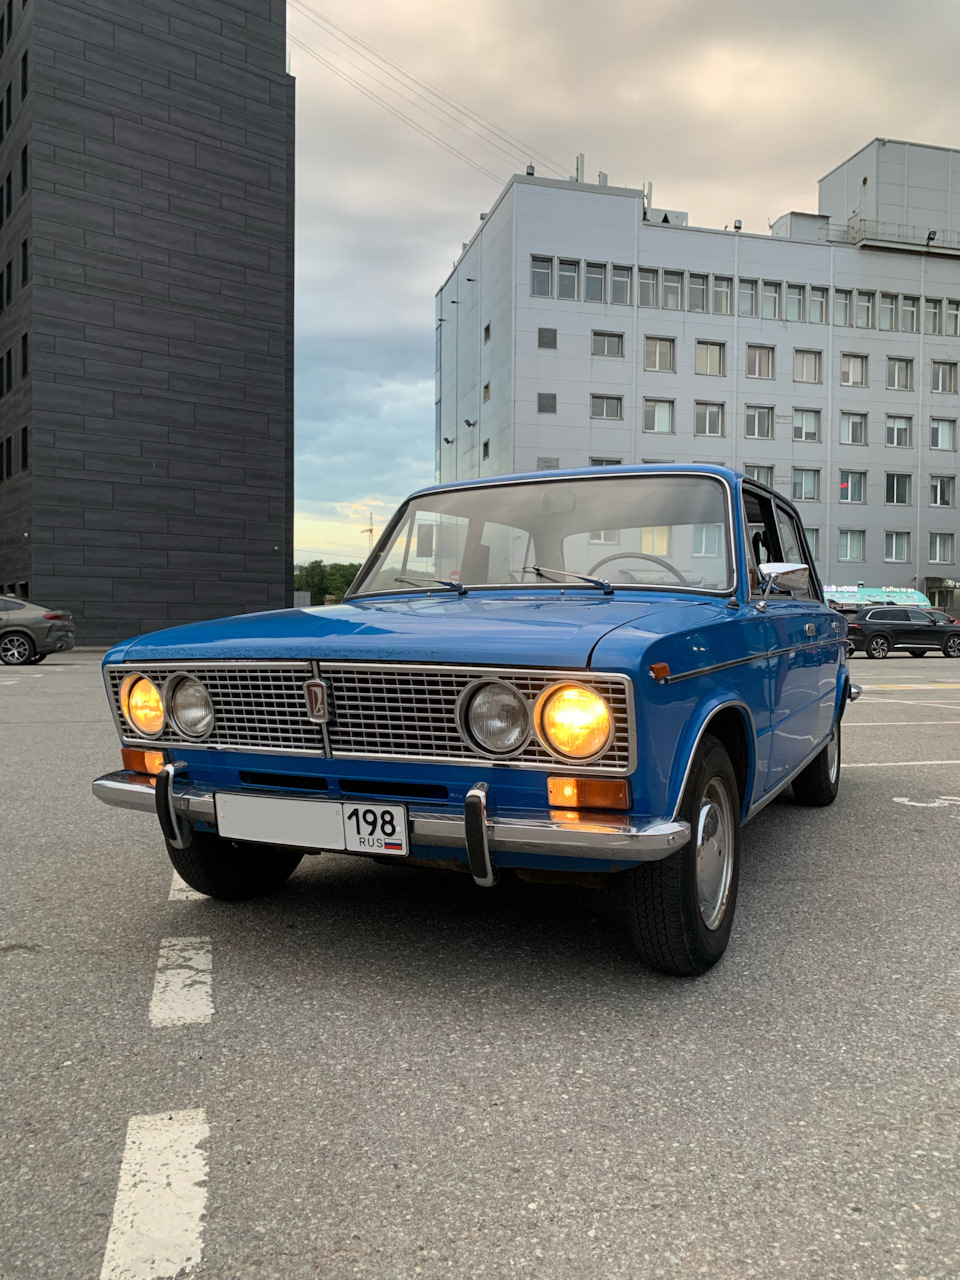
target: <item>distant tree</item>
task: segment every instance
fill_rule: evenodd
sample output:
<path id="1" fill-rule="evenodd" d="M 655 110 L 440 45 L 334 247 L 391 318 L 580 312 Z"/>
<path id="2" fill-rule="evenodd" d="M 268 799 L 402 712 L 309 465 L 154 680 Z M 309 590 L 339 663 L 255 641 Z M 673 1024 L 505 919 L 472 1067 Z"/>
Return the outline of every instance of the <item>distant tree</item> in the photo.
<path id="1" fill-rule="evenodd" d="M 359 571 L 360 563 L 342 563 L 326 564 L 320 559 L 307 564 L 301 571 L 294 576 L 294 591 L 310 591 L 312 606 L 323 605 L 326 596 L 331 595 L 339 602 Z"/>

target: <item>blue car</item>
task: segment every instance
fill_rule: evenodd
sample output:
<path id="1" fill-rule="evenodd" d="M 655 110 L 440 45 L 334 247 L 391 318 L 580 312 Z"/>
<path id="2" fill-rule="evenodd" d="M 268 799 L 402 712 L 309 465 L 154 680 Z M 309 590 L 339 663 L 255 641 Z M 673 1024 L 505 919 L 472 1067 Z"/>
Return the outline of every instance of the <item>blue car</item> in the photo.
<path id="1" fill-rule="evenodd" d="M 628 466 L 501 477 L 426 489 L 413 495 L 395 514 L 341 605 L 246 615 L 172 628 L 119 644 L 106 655 L 102 672 L 123 750 L 123 770 L 95 780 L 94 793 L 107 804 L 156 812 L 173 867 L 195 891 L 236 901 L 276 891 L 306 855 L 329 851 L 463 870 L 484 888 L 510 872 L 532 881 L 606 873 L 621 896 L 637 953 L 649 966 L 674 975 L 698 975 L 719 960 L 729 941 L 737 898 L 742 825 L 789 784 L 800 805 L 829 806 L 839 791 L 842 712 L 860 690 L 849 680 L 845 619 L 826 605 L 798 513 L 779 493 L 720 466 Z"/>

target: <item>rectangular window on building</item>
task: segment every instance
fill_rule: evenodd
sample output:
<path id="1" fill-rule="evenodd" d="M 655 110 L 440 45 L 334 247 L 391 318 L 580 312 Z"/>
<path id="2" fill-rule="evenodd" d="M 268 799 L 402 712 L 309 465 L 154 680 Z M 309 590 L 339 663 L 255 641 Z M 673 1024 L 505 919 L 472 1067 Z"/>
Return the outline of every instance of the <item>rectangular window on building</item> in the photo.
<path id="1" fill-rule="evenodd" d="M 718 437 L 724 435 L 724 405 L 719 403 L 696 402 L 695 407 L 695 436 L 714 436 Z"/>
<path id="2" fill-rule="evenodd" d="M 20 346 L 21 350 L 21 379 L 25 379 L 29 376 L 30 364 L 29 335 L 25 333 L 21 338 L 21 342 Z"/>
<path id="3" fill-rule="evenodd" d="M 909 473 L 886 473 L 885 502 L 889 505 L 911 505 L 911 482 L 912 478 Z"/>
<path id="4" fill-rule="evenodd" d="M 893 357 L 887 357 L 887 376 L 886 383 L 887 389 L 895 389 L 909 391 L 913 390 L 913 360 Z"/>
<path id="5" fill-rule="evenodd" d="M 944 393 L 955 394 L 957 390 L 957 363 L 951 362 L 932 361 L 932 392 L 937 393 Z"/>
<path id="6" fill-rule="evenodd" d="M 768 465 L 763 465 L 745 464 L 744 468 L 744 472 L 747 477 L 752 479 L 769 487 L 773 486 L 773 467 Z"/>
<path id="7" fill-rule="evenodd" d="M 850 386 L 867 386 L 867 356 L 845 354 L 841 354 L 841 374 L 840 379 L 841 385 Z"/>
<path id="8" fill-rule="evenodd" d="M 875 323 L 874 317 L 876 296 L 874 292 L 857 290 L 856 307 L 856 328 L 873 328 Z"/>
<path id="9" fill-rule="evenodd" d="M 484 403 L 490 402 L 491 396 L 491 385 L 488 381 L 483 387 L 482 398 Z"/>
<path id="10" fill-rule="evenodd" d="M 792 477 L 792 495 L 794 501 L 819 501 L 820 471 L 816 469 L 802 468 L 793 468 Z"/>
<path id="11" fill-rule="evenodd" d="M 537 410 L 538 414 L 555 414 L 557 411 L 557 397 L 556 393 L 550 393 L 538 392 L 537 397 Z"/>
<path id="12" fill-rule="evenodd" d="M 721 525 L 717 524 L 693 525 L 692 556 L 698 558 L 717 557 L 720 553 L 720 541 Z"/>
<path id="13" fill-rule="evenodd" d="M 866 535 L 864 530 L 854 530 L 840 529 L 838 540 L 838 559 L 842 561 L 865 561 L 865 551 Z"/>
<path id="14" fill-rule="evenodd" d="M 688 309 L 694 312 L 706 312 L 708 308 L 708 277 L 704 275 L 691 273 L 688 278 Z"/>
<path id="15" fill-rule="evenodd" d="M 739 281 L 738 302 L 738 314 L 742 317 L 753 317 L 757 315 L 758 285 L 756 280 L 741 280 Z"/>
<path id="16" fill-rule="evenodd" d="M 824 287 L 811 287 L 809 298 L 809 316 L 810 322 L 824 324 L 828 322 L 828 302 L 829 290 Z"/>
<path id="17" fill-rule="evenodd" d="M 805 527 L 805 533 L 809 548 L 814 560 L 820 560 L 820 532 L 819 528 L 813 528 Z"/>
<path id="18" fill-rule="evenodd" d="M 663 300 L 662 304 L 665 309 L 672 309 L 679 310 L 683 308 L 683 272 L 664 270 L 663 275 Z"/>
<path id="19" fill-rule="evenodd" d="M 13 286 L 13 260 L 7 262 L 4 270 L 3 285 L 6 305 L 10 306 L 12 302 Z"/>
<path id="20" fill-rule="evenodd" d="M 489 342 L 491 337 L 491 323 L 484 324 L 483 335 L 483 340 L 485 344 Z"/>
<path id="21" fill-rule="evenodd" d="M 643 428 L 645 432 L 668 434 L 673 432 L 674 410 L 674 401 L 645 399 L 644 404 L 644 423 Z"/>
<path id="22" fill-rule="evenodd" d="M 772 407 L 766 406 L 746 406 L 745 413 L 745 436 L 749 438 L 762 439 L 773 439 L 773 427 L 774 411 Z"/>
<path id="23" fill-rule="evenodd" d="M 809 383 L 820 383 L 822 379 L 821 363 L 822 353 L 818 351 L 796 349 L 794 353 L 794 381 Z"/>
<path id="24" fill-rule="evenodd" d="M 589 532 L 588 542 L 592 543 L 619 544 L 620 540 L 620 530 L 595 530 Z"/>
<path id="25" fill-rule="evenodd" d="M 553 328 L 544 328 L 538 328 L 538 348 L 548 350 L 557 350 L 557 329 Z"/>
<path id="26" fill-rule="evenodd" d="M 591 457 L 588 464 L 593 467 L 616 466 L 622 465 L 622 458 L 602 457 Z"/>
<path id="27" fill-rule="evenodd" d="M 721 343 L 705 341 L 697 341 L 695 351 L 695 370 L 697 374 L 722 376 L 725 372 L 725 344 Z"/>
<path id="28" fill-rule="evenodd" d="M 841 470 L 840 475 L 840 481 L 839 502 L 844 503 L 863 503 L 865 499 L 866 481 L 866 472 L 857 471 Z"/>
<path id="29" fill-rule="evenodd" d="M 945 419 L 936 418 L 931 420 L 930 433 L 930 447 L 933 449 L 954 451 L 956 447 L 956 421 Z"/>
<path id="30" fill-rule="evenodd" d="M 646 370 L 657 371 L 675 371 L 675 340 L 671 338 L 646 337 L 644 345 L 644 366 Z"/>
<path id="31" fill-rule="evenodd" d="M 632 268 L 613 265 L 611 272 L 611 303 L 618 305 L 631 305 Z"/>
<path id="32" fill-rule="evenodd" d="M 25 426 L 21 428 L 20 439 L 20 459 L 21 471 L 26 471 L 29 466 L 29 428 Z"/>
<path id="33" fill-rule="evenodd" d="M 852 291 L 845 289 L 834 289 L 833 323 L 837 326 L 849 326 L 851 322 Z"/>
<path id="34" fill-rule="evenodd" d="M 543 257 L 533 257 L 531 268 L 531 295 L 541 297 L 551 297 L 553 292 L 553 259 Z"/>
<path id="35" fill-rule="evenodd" d="M 7 392 L 11 391 L 13 386 L 13 356 L 12 347 L 5 352 L 4 361 L 5 387 Z"/>
<path id="36" fill-rule="evenodd" d="M 908 448 L 912 443 L 912 417 L 888 415 L 886 419 L 886 446 Z"/>
<path id="37" fill-rule="evenodd" d="M 779 319 L 781 310 L 781 285 L 777 282 L 764 281 L 762 287 L 762 317 L 769 319 Z"/>
<path id="38" fill-rule="evenodd" d="M 954 560 L 954 533 L 935 533 L 931 532 L 929 536 L 929 559 L 931 563 L 953 564 Z"/>
<path id="39" fill-rule="evenodd" d="M 901 329 L 905 332 L 919 332 L 919 309 L 920 301 L 919 297 L 903 295 L 901 306 Z"/>
<path id="40" fill-rule="evenodd" d="M 884 560 L 888 562 L 904 563 L 909 561 L 909 532 L 893 531 L 886 531 L 884 536 L 885 542 Z"/>
<path id="41" fill-rule="evenodd" d="M 867 415 L 862 413 L 841 412 L 840 419 L 840 442 L 844 444 L 863 445 L 867 444 Z"/>
<path id="42" fill-rule="evenodd" d="M 20 278 L 21 287 L 25 287 L 29 283 L 30 277 L 30 264 L 29 243 L 29 239 L 24 239 L 21 244 L 21 263 Z"/>
<path id="43" fill-rule="evenodd" d="M 948 300 L 946 306 L 946 327 L 945 331 L 948 336 L 960 336 L 960 301 L 954 300 Z"/>
<path id="44" fill-rule="evenodd" d="M 29 183 L 29 150 L 28 146 L 24 146 L 21 151 L 20 164 L 20 194 L 22 195 L 27 191 Z"/>
<path id="45" fill-rule="evenodd" d="M 930 506 L 954 507 L 955 503 L 955 494 L 956 482 L 954 476 L 930 476 Z"/>
<path id="46" fill-rule="evenodd" d="M 585 301 L 604 303 L 606 295 L 606 264 L 587 262 L 585 270 Z"/>
<path id="47" fill-rule="evenodd" d="M 591 417 L 597 419 L 608 419 L 623 420 L 623 401 L 621 396 L 591 395 Z"/>
<path id="48" fill-rule="evenodd" d="M 821 435 L 821 415 L 819 410 L 803 409 L 794 409 L 793 438 L 796 441 L 811 443 L 820 441 Z"/>
<path id="49" fill-rule="evenodd" d="M 898 294 L 882 293 L 880 297 L 879 328 L 883 331 L 896 331 L 898 327 Z"/>
<path id="50" fill-rule="evenodd" d="M 579 261 L 560 259 L 558 266 L 558 298 L 572 300 L 577 300 L 579 296 L 579 283 L 580 265 Z"/>
<path id="51" fill-rule="evenodd" d="M 774 375 L 774 348 L 762 346 L 747 345 L 746 376 L 752 378 L 772 379 Z"/>
<path id="52" fill-rule="evenodd" d="M 536 469 L 539 471 L 559 469 L 559 457 L 553 456 L 541 456 L 537 458 L 537 465 Z"/>
<path id="53" fill-rule="evenodd" d="M 656 307 L 658 303 L 658 274 L 656 270 L 639 268 L 637 275 L 637 298 L 638 306 L 645 307 Z"/>
<path id="54" fill-rule="evenodd" d="M 620 333 L 595 331 L 592 334 L 592 355 L 600 356 L 623 357 L 623 343 L 624 335 Z"/>
<path id="55" fill-rule="evenodd" d="M 942 300 L 926 298 L 924 308 L 924 333 L 936 335 L 942 334 Z"/>
<path id="56" fill-rule="evenodd" d="M 713 309 L 714 313 L 727 315 L 732 314 L 732 293 L 733 283 L 732 278 L 720 276 L 714 276 L 713 287 Z"/>
<path id="57" fill-rule="evenodd" d="M 488 439 L 483 441 L 482 448 L 482 460 L 489 460 L 490 452 L 490 441 Z"/>
<path id="58" fill-rule="evenodd" d="M 802 321 L 806 320 L 805 295 L 805 286 L 788 284 L 786 298 L 786 318 L 790 321 Z"/>
<path id="59" fill-rule="evenodd" d="M 4 189 L 2 195 L 5 205 L 5 217 L 8 218 L 12 216 L 13 198 L 13 185 L 12 172 L 8 172 L 4 184 Z"/>

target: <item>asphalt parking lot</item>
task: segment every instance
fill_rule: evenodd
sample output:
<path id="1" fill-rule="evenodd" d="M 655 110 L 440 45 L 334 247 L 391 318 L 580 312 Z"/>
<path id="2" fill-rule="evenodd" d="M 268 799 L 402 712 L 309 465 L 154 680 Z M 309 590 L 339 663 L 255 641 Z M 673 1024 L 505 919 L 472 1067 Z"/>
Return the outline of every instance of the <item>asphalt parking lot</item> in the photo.
<path id="1" fill-rule="evenodd" d="M 74 653 L 23 671 L 0 667 L 3 1055 L 0 1262 L 2 1280 L 143 1280 L 176 1272 L 142 1269 L 124 1226 L 144 1188 L 179 1177 L 184 1190 L 176 1221 L 155 1222 L 142 1254 L 163 1257 L 165 1231 L 192 1249 L 189 1275 L 201 1280 L 301 1280 L 536 1277 L 546 1280 L 960 1277 L 958 1002 L 960 963 L 960 664 L 940 657 L 852 661 L 864 694 L 845 719 L 842 795 L 830 810 L 804 810 L 782 797 L 746 828 L 737 926 L 725 960 L 699 981 L 675 981 L 638 969 L 612 903 L 599 892 L 507 882 L 482 892 L 468 878 L 335 856 L 306 859 L 280 896 L 235 906 L 178 895 L 154 819 L 103 807 L 90 796 L 90 779 L 120 764 L 95 655 Z"/>

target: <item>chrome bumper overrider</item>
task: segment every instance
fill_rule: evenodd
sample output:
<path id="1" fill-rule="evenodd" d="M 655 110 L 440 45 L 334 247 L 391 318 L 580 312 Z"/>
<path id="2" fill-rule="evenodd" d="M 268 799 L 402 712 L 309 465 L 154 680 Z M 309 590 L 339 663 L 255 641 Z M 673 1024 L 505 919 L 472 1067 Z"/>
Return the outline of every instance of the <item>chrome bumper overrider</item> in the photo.
<path id="1" fill-rule="evenodd" d="M 677 821 L 655 821 L 612 815 L 569 816 L 553 811 L 546 817 L 542 812 L 506 811 L 491 815 L 486 806 L 486 789 L 479 814 L 488 853 L 503 851 L 615 861 L 650 861 L 662 859 L 686 844 L 690 837 L 689 823 Z M 477 832 L 477 813 L 451 814 L 409 808 L 410 837 L 412 845 L 468 848 L 468 828 Z M 107 805 L 157 813 L 155 782 L 142 774 L 120 771 L 97 778 L 92 785 L 93 794 Z M 176 813 L 189 821 L 216 822 L 213 788 L 179 781 L 171 780 L 170 799 Z M 470 841 L 471 867 L 476 877 L 479 867 L 475 837 Z M 305 799 L 303 792 L 273 791 L 266 794 Z M 479 806 L 476 787 L 468 797 L 468 807 Z"/>

